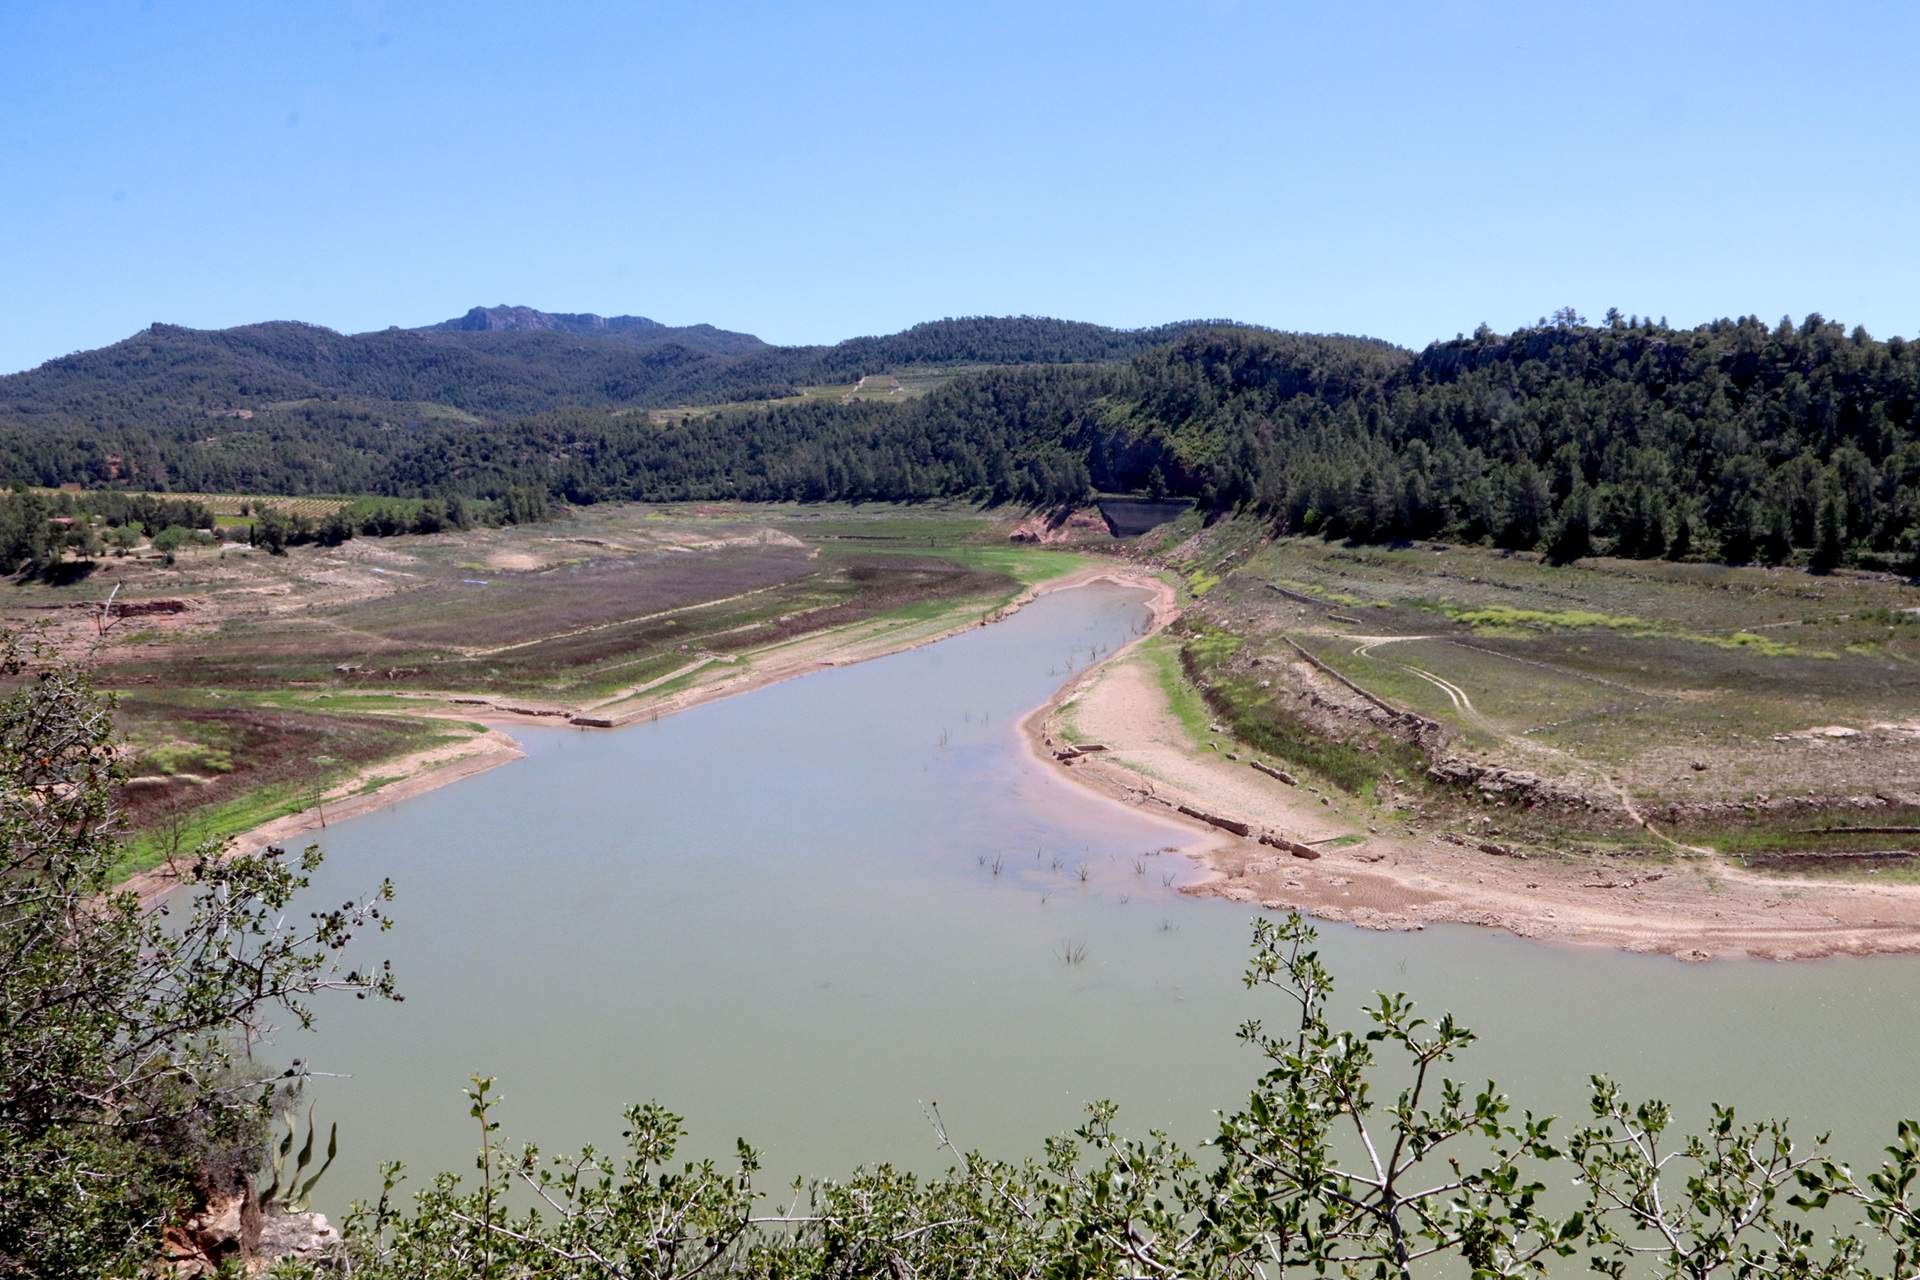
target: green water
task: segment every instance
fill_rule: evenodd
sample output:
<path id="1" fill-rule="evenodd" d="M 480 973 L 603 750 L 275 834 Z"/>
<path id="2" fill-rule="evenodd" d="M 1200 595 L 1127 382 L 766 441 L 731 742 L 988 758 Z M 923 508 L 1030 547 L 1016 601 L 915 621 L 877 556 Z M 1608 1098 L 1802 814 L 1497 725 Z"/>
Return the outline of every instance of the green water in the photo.
<path id="1" fill-rule="evenodd" d="M 1249 909 L 1177 893 L 1186 834 L 1084 793 L 1021 753 L 1016 721 L 1078 669 L 1132 637 L 1145 615 L 1137 592 L 1094 586 L 1047 596 L 1004 623 L 886 659 L 822 673 L 618 732 L 526 731 L 527 760 L 329 830 L 316 899 L 338 901 L 393 877 L 399 927 L 367 942 L 367 954 L 392 958 L 408 1000 L 400 1006 L 323 1000 L 315 1033 L 281 1036 L 272 1051 L 348 1077 L 315 1083 L 321 1120 L 339 1120 L 342 1154 L 315 1197 L 331 1213 L 377 1189 L 379 1162 L 397 1157 L 418 1172 L 470 1168 L 476 1137 L 459 1092 L 472 1071 L 498 1076 L 504 1133 L 557 1151 L 589 1141 L 616 1147 L 623 1105 L 655 1098 L 689 1118 L 694 1153 L 727 1156 L 737 1135 L 761 1147 L 774 1184 L 798 1171 L 832 1176 L 883 1159 L 929 1169 L 941 1164 L 922 1105 L 936 1100 L 956 1142 L 1006 1156 L 1037 1154 L 1041 1136 L 1073 1126 L 1089 1100 L 1113 1097 L 1132 1126 L 1204 1139 L 1213 1109 L 1237 1105 L 1259 1066 L 1232 1034 L 1245 1017 L 1285 1012 L 1241 987 Z M 1451 1007 L 1484 1036 L 1459 1075 L 1498 1078 L 1524 1106 L 1579 1118 L 1594 1070 L 1670 1098 L 1697 1127 L 1710 1097 L 1792 1119 L 1864 1159 L 1920 1104 L 1915 1078 L 1920 961 L 1707 964 L 1536 944 L 1465 926 L 1391 935 L 1326 925 L 1322 941 L 1348 1009 L 1377 987 L 1408 990 L 1431 1011 Z"/>

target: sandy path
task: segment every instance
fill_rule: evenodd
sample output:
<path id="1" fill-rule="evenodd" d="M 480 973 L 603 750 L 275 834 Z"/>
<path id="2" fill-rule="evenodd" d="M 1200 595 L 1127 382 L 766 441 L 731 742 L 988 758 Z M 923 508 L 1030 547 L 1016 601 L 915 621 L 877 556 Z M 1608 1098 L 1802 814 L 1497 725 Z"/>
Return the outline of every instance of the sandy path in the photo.
<path id="1" fill-rule="evenodd" d="M 1098 792 L 1162 818 L 1173 817 L 1209 837 L 1191 849 L 1210 873 L 1187 891 L 1309 912 L 1322 918 L 1378 928 L 1418 928 L 1441 922 L 1487 925 L 1531 938 L 1670 954 L 1696 960 L 1737 954 L 1782 959 L 1920 951 L 1920 886 L 1851 884 L 1775 879 L 1692 856 L 1665 863 L 1550 861 L 1489 852 L 1464 835 L 1379 833 L 1303 786 L 1290 786 L 1189 741 L 1147 660 L 1131 645 L 1101 666 L 1082 674 L 1025 721 L 1030 745 L 1054 765 Z M 1098 742 L 1110 750 L 1061 763 L 1063 707 L 1080 742 Z M 1254 836 L 1245 839 L 1176 813 L 1180 805 L 1248 823 Z M 1317 848 L 1321 856 L 1311 861 L 1257 840 L 1263 832 Z M 1365 839 L 1336 847 L 1324 842 L 1344 834 Z M 1241 750 L 1223 734 L 1218 743 L 1227 751 Z"/>

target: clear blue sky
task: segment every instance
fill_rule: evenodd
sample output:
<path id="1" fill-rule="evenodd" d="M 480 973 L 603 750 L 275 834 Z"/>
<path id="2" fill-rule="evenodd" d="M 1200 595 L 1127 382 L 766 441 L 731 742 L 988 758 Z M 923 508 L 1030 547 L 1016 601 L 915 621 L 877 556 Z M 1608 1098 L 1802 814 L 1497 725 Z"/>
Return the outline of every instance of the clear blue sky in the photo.
<path id="1" fill-rule="evenodd" d="M 1370 333 L 1415 346 L 1486 321 L 1503 330 L 1569 303 L 1596 317 L 1610 304 L 1691 324 L 1720 314 L 1824 312 L 1882 335 L 1920 331 L 1920 5 L 1287 3 L 741 5 L 728 3 L 101 3 L 0 3 L 0 371 L 119 339 L 155 320 L 207 327 L 286 317 L 352 330 L 427 323 L 495 302 L 711 322 L 783 342 L 827 341 L 953 314 L 1041 313 L 1126 325 L 1219 315 L 1296 329 Z"/>

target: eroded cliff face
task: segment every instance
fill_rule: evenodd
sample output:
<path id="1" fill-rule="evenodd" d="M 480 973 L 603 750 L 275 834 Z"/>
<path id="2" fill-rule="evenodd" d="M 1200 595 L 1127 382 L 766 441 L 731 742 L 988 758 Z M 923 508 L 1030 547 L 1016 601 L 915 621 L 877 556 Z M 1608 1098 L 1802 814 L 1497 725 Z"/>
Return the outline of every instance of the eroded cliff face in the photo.
<path id="1" fill-rule="evenodd" d="M 1106 524 L 1093 508 L 1076 509 L 1062 509 L 1034 514 L 1021 522 L 1008 536 L 1009 542 L 1052 546 L 1066 544 L 1107 544 L 1113 540 Z"/>

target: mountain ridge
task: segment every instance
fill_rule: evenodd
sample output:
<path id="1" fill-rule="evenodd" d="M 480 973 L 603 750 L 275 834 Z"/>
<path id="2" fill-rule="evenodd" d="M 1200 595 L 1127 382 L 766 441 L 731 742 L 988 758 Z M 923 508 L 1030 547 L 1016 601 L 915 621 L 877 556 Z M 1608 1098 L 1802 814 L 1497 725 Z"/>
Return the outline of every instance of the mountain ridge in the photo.
<path id="1" fill-rule="evenodd" d="M 416 328 L 416 332 L 473 333 L 550 332 L 601 337 L 625 337 L 650 345 L 676 341 L 704 351 L 742 353 L 770 346 L 755 335 L 723 329 L 706 323 L 675 327 L 644 316 L 626 314 L 603 316 L 596 313 L 550 312 L 519 304 L 502 304 L 494 306 L 474 306 L 461 316 Z"/>
<path id="2" fill-rule="evenodd" d="M 0 377 L 0 420 L 56 420 L 93 428 L 130 425 L 130 415 L 150 419 L 319 398 L 436 404 L 497 420 L 569 406 L 661 407 L 676 404 L 729 402 L 790 395 L 803 385 L 843 381 L 908 365 L 1060 364 L 1124 360 L 1192 329 L 1234 323 L 1189 321 L 1132 331 L 1042 317 L 963 317 L 924 322 L 894 334 L 851 338 L 832 345 L 783 347 L 709 324 L 669 326 L 642 316 L 611 317 L 505 306 L 472 308 L 461 317 L 411 329 L 396 326 L 350 334 L 303 321 L 274 320 L 212 330 L 158 322 L 114 344 L 49 360 L 34 369 Z"/>

